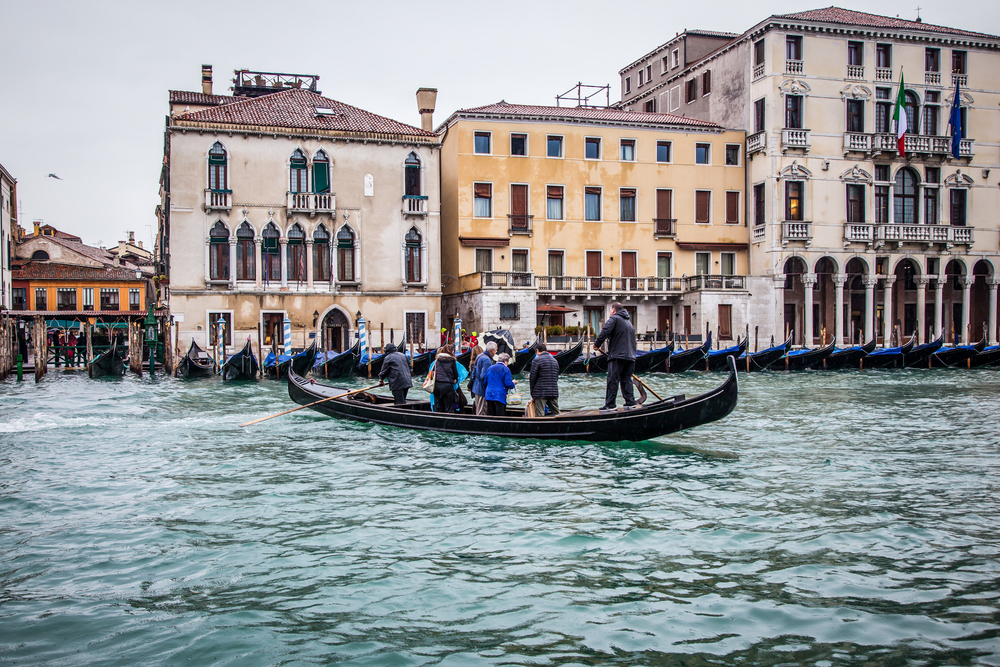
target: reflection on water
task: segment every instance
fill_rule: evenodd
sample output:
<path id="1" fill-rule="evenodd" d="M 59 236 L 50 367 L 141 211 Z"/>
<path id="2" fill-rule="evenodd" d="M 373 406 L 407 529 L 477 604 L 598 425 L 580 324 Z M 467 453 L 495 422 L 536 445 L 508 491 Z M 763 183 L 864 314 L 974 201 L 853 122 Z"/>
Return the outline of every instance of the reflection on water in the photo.
<path id="1" fill-rule="evenodd" d="M 167 379 L 93 382 L 74 374 L 51 374 L 41 384 L 5 382 L 0 391 L 0 664 L 395 664 L 945 664 L 1000 663 L 1000 542 L 997 531 L 999 371 L 926 371 L 756 374 L 742 377 L 740 405 L 726 420 L 650 442 L 633 444 L 552 443 L 444 435 L 333 421 L 307 410 L 241 430 L 238 423 L 290 407 L 283 385 L 272 382 L 239 385 Z M 660 394 L 698 394 L 721 382 L 722 375 L 691 374 L 648 379 Z M 602 377 L 563 380 L 562 405 L 595 406 L 603 396 Z"/>

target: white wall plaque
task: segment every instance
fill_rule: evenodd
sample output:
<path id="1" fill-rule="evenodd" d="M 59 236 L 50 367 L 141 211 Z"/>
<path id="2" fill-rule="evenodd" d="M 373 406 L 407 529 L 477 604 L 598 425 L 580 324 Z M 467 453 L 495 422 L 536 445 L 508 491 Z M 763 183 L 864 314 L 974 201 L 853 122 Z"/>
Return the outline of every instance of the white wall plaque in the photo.
<path id="1" fill-rule="evenodd" d="M 369 197 L 373 197 L 373 176 L 370 174 L 366 174 L 364 178 L 364 196 Z"/>

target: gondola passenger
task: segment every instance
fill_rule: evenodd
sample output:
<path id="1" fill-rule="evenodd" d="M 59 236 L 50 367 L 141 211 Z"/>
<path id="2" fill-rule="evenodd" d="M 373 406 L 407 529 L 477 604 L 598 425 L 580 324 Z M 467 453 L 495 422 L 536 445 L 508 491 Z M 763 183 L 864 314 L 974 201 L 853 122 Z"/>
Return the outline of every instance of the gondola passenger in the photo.
<path id="1" fill-rule="evenodd" d="M 430 370 L 435 375 L 434 390 L 431 400 L 432 410 L 436 412 L 454 412 L 457 395 L 458 385 L 468 374 L 464 367 L 457 363 L 454 354 L 454 347 L 449 343 L 439 348 Z"/>
<path id="2" fill-rule="evenodd" d="M 544 342 L 538 341 L 535 348 L 536 357 L 532 360 L 529 379 L 530 392 L 534 405 L 534 417 L 546 417 L 546 407 L 549 415 L 559 415 L 558 400 L 558 384 L 559 366 L 553 355 L 548 352 Z"/>
<path id="3" fill-rule="evenodd" d="M 514 389 L 517 383 L 513 378 L 508 366 L 510 361 L 510 354 L 503 353 L 498 356 L 496 363 L 491 366 L 485 374 L 486 382 L 485 397 L 487 408 L 487 415 L 494 416 L 506 416 L 506 401 L 508 392 Z"/>
<path id="4" fill-rule="evenodd" d="M 394 405 L 405 405 L 407 392 L 412 386 L 412 382 L 409 363 L 407 359 L 396 347 L 392 342 L 385 346 L 385 355 L 379 377 L 383 384 L 387 382 L 394 398 Z"/>
<path id="5" fill-rule="evenodd" d="M 471 391 L 473 398 L 474 409 L 476 415 L 487 415 L 485 394 L 486 386 L 485 379 L 486 373 L 494 363 L 493 357 L 496 353 L 497 348 L 497 344 L 493 341 L 486 343 L 486 350 L 472 360 L 472 386 Z"/>

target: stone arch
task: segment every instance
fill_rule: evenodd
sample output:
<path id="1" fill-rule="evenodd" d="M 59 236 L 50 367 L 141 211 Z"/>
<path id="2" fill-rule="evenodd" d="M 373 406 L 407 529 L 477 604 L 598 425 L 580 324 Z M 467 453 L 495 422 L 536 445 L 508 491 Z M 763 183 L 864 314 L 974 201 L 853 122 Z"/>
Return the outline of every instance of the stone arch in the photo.
<path id="1" fill-rule="evenodd" d="M 852 344 L 859 344 L 864 342 L 868 313 L 865 278 L 871 276 L 871 267 L 868 260 L 860 255 L 854 255 L 848 259 L 844 266 L 844 273 L 847 277 L 845 288 L 844 302 L 846 314 L 844 325 L 846 338 Z"/>
<path id="2" fill-rule="evenodd" d="M 323 349 L 329 351 L 342 352 L 352 347 L 351 330 L 351 315 L 341 305 L 331 304 L 323 312 L 317 321 L 319 325 L 318 335 Z"/>
<path id="3" fill-rule="evenodd" d="M 997 297 L 996 284 L 996 272 L 995 267 L 990 259 L 983 257 L 973 264 L 971 276 L 973 280 L 970 292 L 970 343 L 977 341 L 984 335 L 990 345 L 996 338 L 996 301 Z M 990 315 L 991 307 L 994 314 L 991 319 Z"/>
<path id="4" fill-rule="evenodd" d="M 807 345 L 803 324 L 805 316 L 804 312 L 806 300 L 805 295 L 806 286 L 803 281 L 803 277 L 808 271 L 808 262 L 805 257 L 798 255 L 792 255 L 786 259 L 782 267 L 785 280 L 783 292 L 784 298 L 782 339 L 789 333 L 793 333 L 793 343 L 800 345 Z"/>

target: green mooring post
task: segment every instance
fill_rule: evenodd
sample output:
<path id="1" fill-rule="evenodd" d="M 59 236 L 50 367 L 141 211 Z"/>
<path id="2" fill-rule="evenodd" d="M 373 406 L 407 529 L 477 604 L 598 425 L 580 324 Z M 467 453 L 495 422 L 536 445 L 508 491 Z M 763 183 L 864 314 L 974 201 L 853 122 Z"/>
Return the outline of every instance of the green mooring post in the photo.
<path id="1" fill-rule="evenodd" d="M 149 354 L 149 373 L 151 380 L 154 376 L 154 372 L 156 352 L 157 337 L 156 324 L 156 320 L 153 314 L 151 305 L 149 312 L 145 321 L 150 353 Z"/>
<path id="2" fill-rule="evenodd" d="M 17 381 L 23 381 L 23 364 L 22 355 L 19 353 L 17 356 Z"/>

